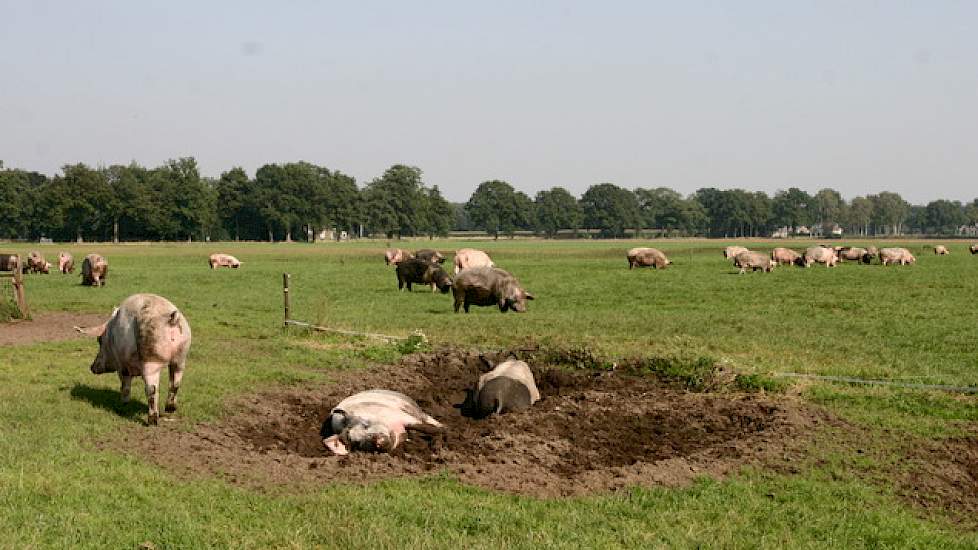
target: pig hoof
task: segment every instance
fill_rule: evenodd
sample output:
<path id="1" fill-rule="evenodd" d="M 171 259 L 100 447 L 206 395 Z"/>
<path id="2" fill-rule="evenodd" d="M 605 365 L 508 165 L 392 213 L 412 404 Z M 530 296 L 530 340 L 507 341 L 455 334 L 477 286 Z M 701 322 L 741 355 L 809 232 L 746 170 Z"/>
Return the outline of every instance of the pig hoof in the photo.
<path id="1" fill-rule="evenodd" d="M 174 412 L 178 409 L 177 408 L 176 404 L 167 404 L 166 403 L 164 411 L 168 413 L 172 413 Z"/>
<path id="2" fill-rule="evenodd" d="M 155 426 L 159 425 L 159 414 L 150 414 L 148 418 L 148 425 Z"/>

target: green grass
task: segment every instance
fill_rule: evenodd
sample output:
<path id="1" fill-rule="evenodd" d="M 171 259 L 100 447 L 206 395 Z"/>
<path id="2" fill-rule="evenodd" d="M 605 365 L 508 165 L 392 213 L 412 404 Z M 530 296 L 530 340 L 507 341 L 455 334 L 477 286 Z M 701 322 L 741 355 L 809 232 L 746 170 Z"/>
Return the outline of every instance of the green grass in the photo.
<path id="1" fill-rule="evenodd" d="M 291 273 L 293 318 L 338 328 L 406 336 L 421 329 L 433 346 L 452 344 L 490 348 L 534 344 L 555 352 L 563 362 L 603 367 L 641 356 L 648 368 L 695 387 L 716 363 L 738 374 L 733 386 L 746 391 L 782 392 L 790 382 L 771 376 L 780 371 L 978 386 L 978 332 L 973 305 L 978 289 L 978 260 L 957 243 L 947 258 L 925 253 L 913 242 L 919 265 L 901 268 L 850 264 L 739 275 L 720 254 L 725 241 L 652 241 L 676 262 L 667 271 L 629 270 L 623 252 L 637 243 L 588 241 L 406 242 L 402 248 L 483 248 L 536 295 L 527 314 L 500 314 L 496 308 L 473 308 L 470 314 L 453 314 L 451 295 L 397 291 L 393 270 L 382 263 L 383 242 L 328 244 L 197 244 L 25 246 L 0 245 L 5 253 L 39 249 L 50 259 L 66 248 L 79 260 L 88 252 L 101 252 L 111 263 L 105 288 L 80 287 L 78 275 L 27 275 L 25 288 L 32 311 L 110 312 L 128 294 L 148 291 L 166 296 L 181 308 L 193 326 L 194 341 L 177 421 L 182 430 L 219 417 L 233 398 L 271 386 L 322 382 L 331 371 L 396 360 L 404 350 L 374 341 L 282 329 L 282 272 Z M 209 478 L 186 480 L 169 475 L 143 459 L 100 448 L 95 442 L 143 421 L 145 399 L 137 382 L 130 406 L 119 405 L 115 377 L 93 375 L 87 370 L 96 348 L 93 341 L 75 340 L 0 348 L 0 542 L 0 547 L 131 548 L 150 540 L 157 548 L 292 547 L 643 547 L 654 546 L 779 547 L 978 547 L 978 534 L 907 506 L 884 485 L 832 471 L 816 458 L 795 476 L 748 470 L 724 482 L 704 480 L 686 489 L 646 489 L 576 500 L 541 500 L 497 494 L 460 485 L 445 475 L 365 486 L 329 485 L 301 492 L 249 490 Z M 805 383 L 801 395 L 864 429 L 878 448 L 896 448 L 908 437 L 942 437 L 972 432 L 978 424 L 978 397 L 930 392 Z M 214 250 L 232 253 L 245 263 L 240 270 L 208 270 L 205 257 Z"/>

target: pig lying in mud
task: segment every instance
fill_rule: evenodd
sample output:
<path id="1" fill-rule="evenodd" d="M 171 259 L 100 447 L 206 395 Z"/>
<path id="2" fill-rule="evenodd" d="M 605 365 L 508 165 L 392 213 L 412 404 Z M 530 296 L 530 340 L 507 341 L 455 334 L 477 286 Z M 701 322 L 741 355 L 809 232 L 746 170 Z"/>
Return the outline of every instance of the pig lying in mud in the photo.
<path id="1" fill-rule="evenodd" d="M 165 412 L 174 412 L 177 407 L 177 393 L 180 387 L 191 342 L 191 333 L 188 321 L 175 306 L 165 298 L 151 294 L 136 294 L 125 299 L 113 313 L 110 319 L 101 325 L 84 329 L 76 327 L 78 331 L 98 338 L 99 351 L 91 366 L 91 373 L 98 374 L 117 371 L 121 384 L 121 397 L 123 403 L 129 402 L 132 378 L 138 376 L 144 380 L 149 410 L 148 423 L 155 426 L 159 421 L 158 394 L 160 372 L 167 366 L 169 371 L 169 388 Z"/>
<path id="2" fill-rule="evenodd" d="M 444 426 L 422 410 L 413 399 L 399 392 L 377 389 L 358 393 L 346 398 L 333 408 L 322 425 L 320 432 L 324 445 L 335 455 L 347 455 L 351 451 L 383 452 L 389 453 L 406 440 L 408 430 L 440 435 Z"/>
<path id="3" fill-rule="evenodd" d="M 412 290 L 412 284 L 423 284 L 430 285 L 433 293 L 436 288 L 446 294 L 452 287 L 452 280 L 439 264 L 416 258 L 402 261 L 397 265 L 396 270 L 399 290 L 403 290 L 406 284 L 408 292 Z"/>
<path id="4" fill-rule="evenodd" d="M 475 388 L 466 390 L 466 399 L 460 406 L 462 414 L 469 417 L 480 419 L 493 414 L 525 410 L 540 399 L 540 394 L 531 371 L 527 363 L 515 359 L 502 362 L 490 371 L 480 376 Z"/>
<path id="5" fill-rule="evenodd" d="M 510 309 L 516 312 L 526 312 L 526 300 L 533 300 L 534 296 L 523 289 L 517 279 L 507 272 L 498 268 L 481 267 L 462 270 L 456 278 L 452 288 L 454 299 L 454 310 L 457 314 L 460 307 L 464 306 L 464 311 L 468 314 L 470 305 L 485 306 L 498 305 L 500 311 L 504 313 Z"/>

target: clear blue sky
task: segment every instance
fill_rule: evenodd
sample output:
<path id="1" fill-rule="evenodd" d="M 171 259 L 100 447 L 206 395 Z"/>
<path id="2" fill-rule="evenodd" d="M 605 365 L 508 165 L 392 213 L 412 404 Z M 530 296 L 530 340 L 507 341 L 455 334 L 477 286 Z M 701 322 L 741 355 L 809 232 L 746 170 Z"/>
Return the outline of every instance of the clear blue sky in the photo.
<path id="1" fill-rule="evenodd" d="M 847 197 L 893 189 L 915 204 L 938 198 L 970 200 L 978 195 L 978 1 L 661 2 L 392 2 L 105 2 L 0 0 L 0 158 L 8 165 L 54 174 L 64 163 L 157 165 L 169 158 L 193 155 L 209 177 L 240 164 L 251 174 L 263 163 L 304 160 L 352 174 L 362 185 L 396 162 L 415 165 L 452 200 L 465 200 L 482 180 L 503 179 L 529 194 L 559 184 L 580 195 L 590 184 L 609 181 L 629 188 L 667 186 L 688 193 L 705 186 L 769 191 L 796 185 L 811 192 L 830 185 Z"/>

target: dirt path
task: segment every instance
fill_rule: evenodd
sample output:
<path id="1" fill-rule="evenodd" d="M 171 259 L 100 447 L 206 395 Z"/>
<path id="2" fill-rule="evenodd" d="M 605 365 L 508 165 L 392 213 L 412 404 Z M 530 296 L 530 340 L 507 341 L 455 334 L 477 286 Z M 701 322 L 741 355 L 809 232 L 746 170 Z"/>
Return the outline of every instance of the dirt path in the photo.
<path id="1" fill-rule="evenodd" d="M 27 321 L 14 321 L 6 323 L 0 323 L 0 346 L 9 346 L 49 341 L 58 341 L 85 337 L 74 330 L 75 325 L 83 327 L 96 325 L 105 321 L 105 315 L 65 312 L 46 312 L 33 315 L 33 320 Z"/>

